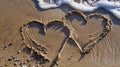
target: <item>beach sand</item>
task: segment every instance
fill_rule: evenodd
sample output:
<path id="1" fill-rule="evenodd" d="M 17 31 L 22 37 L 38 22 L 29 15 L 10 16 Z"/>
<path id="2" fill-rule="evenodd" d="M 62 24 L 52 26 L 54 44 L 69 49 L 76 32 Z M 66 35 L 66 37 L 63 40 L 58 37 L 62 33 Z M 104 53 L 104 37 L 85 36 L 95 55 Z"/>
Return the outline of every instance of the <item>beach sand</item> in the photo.
<path id="1" fill-rule="evenodd" d="M 96 13 L 98 12 L 103 14 L 110 18 L 113 22 L 112 30 L 111 31 L 105 38 L 95 45 L 95 46 L 90 52 L 90 53 L 81 58 L 81 55 L 79 50 L 75 43 L 71 40 L 69 40 L 65 43 L 64 48 L 60 55 L 60 57 L 55 65 L 53 62 L 57 54 L 57 53 L 66 37 L 68 36 L 69 32 L 64 26 L 63 23 L 56 22 L 49 25 L 48 26 L 46 35 L 43 31 L 43 26 L 45 26 L 39 23 L 42 23 L 46 25 L 50 22 L 55 20 L 66 21 L 64 18 L 66 14 L 66 12 L 68 12 L 73 9 L 67 5 L 64 5 L 58 8 L 53 9 L 43 10 L 39 8 L 36 1 L 34 0 L 11 0 L 13 1 L 7 0 L 1 0 L 0 3 L 0 67 L 16 67 L 16 66 L 20 67 L 21 65 L 25 65 L 29 67 L 34 67 L 32 66 L 39 67 L 50 67 L 48 66 L 55 67 L 104 67 L 119 67 L 120 65 L 120 21 L 111 14 L 103 9 L 99 9 L 93 12 L 92 13 Z M 77 42 L 78 42 L 80 46 L 84 46 L 89 40 L 90 35 L 95 34 L 94 36 L 98 35 L 103 32 L 102 31 L 102 23 L 104 23 L 101 18 L 92 17 L 91 20 L 90 18 L 86 24 L 81 17 L 81 16 L 74 14 L 73 15 L 67 18 L 67 19 L 72 25 L 77 32 L 78 36 Z M 46 46 L 47 50 L 45 55 L 49 58 L 50 58 L 50 61 L 45 61 L 42 57 L 37 55 L 38 54 L 27 47 L 22 39 L 20 28 L 27 23 L 28 23 L 29 27 L 27 29 L 31 32 L 28 34 L 39 43 Z M 26 44 L 30 46 L 30 41 L 26 39 Z M 86 15 L 91 14 L 91 13 L 85 13 Z M 37 46 L 34 46 L 34 43 L 33 46 L 36 49 Z M 41 49 L 39 52 L 43 52 Z"/>

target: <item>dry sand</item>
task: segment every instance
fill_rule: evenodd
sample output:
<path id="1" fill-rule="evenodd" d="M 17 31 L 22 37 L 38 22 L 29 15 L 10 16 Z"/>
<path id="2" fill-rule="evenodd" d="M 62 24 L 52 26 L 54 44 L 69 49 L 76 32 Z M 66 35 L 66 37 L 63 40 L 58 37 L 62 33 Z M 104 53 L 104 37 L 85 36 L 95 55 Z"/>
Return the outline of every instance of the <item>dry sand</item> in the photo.
<path id="1" fill-rule="evenodd" d="M 55 58 L 58 51 L 62 43 L 67 36 L 68 36 L 69 32 L 66 28 L 65 30 L 64 27 L 62 23 L 58 23 L 56 22 L 50 25 L 48 25 L 47 32 L 48 33 L 44 34 L 43 29 L 43 25 L 39 24 L 42 23 L 46 24 L 49 22 L 56 19 L 59 20 L 67 20 L 62 18 L 66 15 L 66 12 L 68 12 L 73 9 L 72 8 L 66 5 L 61 6 L 60 8 L 45 10 L 40 9 L 35 1 L 36 0 L 1 0 L 0 3 L 0 67 L 16 67 L 16 66 L 20 67 L 21 65 L 25 65 L 29 67 L 34 67 L 32 66 L 39 67 L 49 67 L 52 63 L 52 62 Z M 113 24 L 111 32 L 92 49 L 89 54 L 86 54 L 82 59 L 78 48 L 74 42 L 70 40 L 69 40 L 65 43 L 64 48 L 61 54 L 61 56 L 57 62 L 54 66 L 55 67 L 103 67 L 119 67 L 120 65 L 120 25 L 120 20 L 119 20 L 112 15 L 106 11 L 102 9 L 100 9 L 93 12 L 94 13 L 98 12 L 104 14 L 108 17 L 110 17 L 113 22 Z M 84 21 L 83 20 L 79 15 L 73 14 L 73 15 L 67 18 L 77 32 L 78 36 L 77 42 L 82 46 L 89 40 L 89 35 L 94 34 L 95 36 L 100 34 L 102 31 L 102 27 L 101 25 L 104 21 L 103 22 L 101 18 L 94 18 L 96 17 L 91 18 L 87 24 L 86 25 Z M 39 56 L 33 51 L 25 46 L 24 41 L 22 38 L 21 34 L 20 29 L 27 22 L 29 26 L 28 29 L 30 33 L 27 33 L 35 40 L 39 43 L 46 46 L 47 50 L 46 51 L 42 50 L 39 50 L 40 53 L 46 52 L 48 53 L 44 53 L 50 60 L 49 62 L 40 56 Z M 26 44 L 30 46 L 30 41 L 26 39 Z M 35 48 L 40 46 L 35 46 L 35 44 L 33 44 L 34 49 Z M 40 20 L 36 22 L 31 22 L 36 20 Z M 89 14 L 91 13 L 87 13 L 85 14 Z"/>

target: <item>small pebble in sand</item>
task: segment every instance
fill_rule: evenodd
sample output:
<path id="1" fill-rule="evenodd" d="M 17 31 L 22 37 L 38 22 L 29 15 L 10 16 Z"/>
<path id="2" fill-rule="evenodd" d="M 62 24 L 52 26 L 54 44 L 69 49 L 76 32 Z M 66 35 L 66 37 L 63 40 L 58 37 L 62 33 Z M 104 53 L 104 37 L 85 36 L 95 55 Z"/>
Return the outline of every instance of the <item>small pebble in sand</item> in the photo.
<path id="1" fill-rule="evenodd" d="M 28 66 L 29 67 L 31 67 L 30 63 Z"/>
<path id="2" fill-rule="evenodd" d="M 4 46 L 3 49 L 4 50 L 8 47 L 6 46 Z"/>
<path id="3" fill-rule="evenodd" d="M 16 57 L 12 56 L 11 55 L 12 59 L 16 59 L 14 58 Z"/>
<path id="4" fill-rule="evenodd" d="M 21 65 L 21 67 L 28 67 L 25 65 Z"/>
<path id="5" fill-rule="evenodd" d="M 95 45 L 97 42 L 98 41 L 94 41 Z"/>
<path id="6" fill-rule="evenodd" d="M 19 63 L 22 65 L 26 63 L 24 62 Z"/>
<path id="7" fill-rule="evenodd" d="M 29 58 L 28 57 L 27 62 L 30 62 L 32 60 Z"/>
<path id="8" fill-rule="evenodd" d="M 12 57 L 10 57 L 9 56 L 8 61 L 12 61 Z"/>
<path id="9" fill-rule="evenodd" d="M 17 64 L 17 62 L 14 62 L 14 66 L 18 65 Z"/>
<path id="10" fill-rule="evenodd" d="M 20 49 L 17 53 L 18 54 L 22 53 L 21 52 Z"/>
<path id="11" fill-rule="evenodd" d="M 17 57 L 15 61 L 20 61 Z"/>
<path id="12" fill-rule="evenodd" d="M 24 32 L 23 26 L 22 28 L 21 26 L 20 32 Z"/>
<path id="13" fill-rule="evenodd" d="M 69 56 L 67 60 L 69 61 L 72 57 L 73 56 Z"/>
<path id="14" fill-rule="evenodd" d="M 8 46 L 14 45 L 12 43 L 8 43 L 10 44 Z"/>
<path id="15" fill-rule="evenodd" d="M 8 61 L 11 61 L 16 58 L 13 56 L 12 56 L 8 58 Z"/>

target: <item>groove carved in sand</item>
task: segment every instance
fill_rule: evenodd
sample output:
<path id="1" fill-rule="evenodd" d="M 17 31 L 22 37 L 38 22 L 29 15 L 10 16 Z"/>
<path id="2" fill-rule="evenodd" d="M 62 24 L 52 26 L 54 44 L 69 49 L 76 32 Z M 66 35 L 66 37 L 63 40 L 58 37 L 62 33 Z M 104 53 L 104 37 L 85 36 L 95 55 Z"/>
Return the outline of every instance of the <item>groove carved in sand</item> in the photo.
<path id="1" fill-rule="evenodd" d="M 66 43 L 68 40 L 68 39 L 72 39 L 76 44 L 82 54 L 84 54 L 89 53 L 92 48 L 93 50 L 93 48 L 95 45 L 96 44 L 100 41 L 110 32 L 112 27 L 112 23 L 111 19 L 110 19 L 107 17 L 101 14 L 95 13 L 96 14 L 91 14 L 87 16 L 83 13 L 79 11 L 75 10 L 72 11 L 66 14 L 64 20 L 65 18 L 64 22 L 63 20 L 58 20 L 56 19 L 52 21 L 47 22 L 49 23 L 44 23 L 39 20 L 34 20 L 29 22 L 25 24 L 20 28 L 21 32 L 22 39 L 24 43 L 26 46 L 27 47 L 34 51 L 35 52 L 44 59 L 48 61 L 52 61 L 51 65 L 52 67 L 55 63 L 56 65 L 56 63 L 60 57 L 61 54 L 64 48 Z M 58 48 L 58 53 L 57 51 L 55 58 L 54 56 L 54 60 L 51 60 L 51 58 L 47 57 L 46 53 L 48 52 L 47 50 L 48 48 L 44 45 L 40 43 L 35 39 L 34 35 L 30 32 L 29 33 L 28 25 L 29 27 L 29 23 L 33 22 L 34 21 L 42 25 L 43 26 L 43 30 L 46 35 L 48 33 L 47 30 L 48 27 L 46 26 L 53 22 L 62 23 L 69 33 L 63 41 L 59 49 Z M 77 41 L 77 35 L 78 37 L 77 32 L 76 30 L 75 30 L 71 24 L 72 23 L 68 23 L 66 20 L 66 17 L 73 15 L 71 14 L 73 13 L 77 14 L 81 16 L 82 16 L 82 17 L 86 22 L 94 16 L 98 16 L 104 19 L 105 21 L 106 19 L 106 23 L 103 29 L 103 31 L 100 35 L 89 41 L 83 46 L 85 47 L 81 47 Z M 28 42 L 29 42 L 29 44 L 25 43 Z M 39 45 L 39 49 L 38 47 Z"/>

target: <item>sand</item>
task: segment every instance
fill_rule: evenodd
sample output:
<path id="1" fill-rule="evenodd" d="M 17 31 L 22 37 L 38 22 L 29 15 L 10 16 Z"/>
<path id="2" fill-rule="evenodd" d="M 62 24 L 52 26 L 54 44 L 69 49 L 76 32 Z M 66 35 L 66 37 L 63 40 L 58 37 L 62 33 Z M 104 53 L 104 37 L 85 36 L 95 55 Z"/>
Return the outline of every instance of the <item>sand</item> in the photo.
<path id="1" fill-rule="evenodd" d="M 119 20 L 111 14 L 106 11 L 103 9 L 99 9 L 91 13 L 85 13 L 87 17 L 87 15 L 95 13 L 102 13 L 113 21 L 112 29 L 105 38 L 104 38 L 98 43 L 95 46 L 90 52 L 90 53 L 81 58 L 81 54 L 79 49 L 78 47 L 73 40 L 69 39 L 68 41 L 67 38 L 69 34 L 69 30 L 65 27 L 63 23 L 57 22 L 50 22 L 56 20 L 69 22 L 76 31 L 74 32 L 78 34 L 78 36 L 76 40 L 82 48 L 89 40 L 90 36 L 90 35 L 97 36 L 101 34 L 103 28 L 102 24 L 106 21 L 104 21 L 100 18 L 93 17 L 89 19 L 87 23 L 84 21 L 82 17 L 76 14 L 73 14 L 65 19 L 66 12 L 68 12 L 73 9 L 72 8 L 66 5 L 64 5 L 59 8 L 45 10 L 39 9 L 35 0 L 11 0 L 13 1 L 7 0 L 1 0 L 0 5 L 0 67 L 16 67 L 16 66 L 20 67 L 21 65 L 25 65 L 29 67 L 34 67 L 32 66 L 39 67 L 67 67 L 95 67 L 119 67 L 120 65 L 120 40 L 119 42 L 120 36 L 120 20 Z M 21 33 L 21 28 L 25 25 L 23 24 L 27 24 L 28 26 L 27 30 L 29 31 L 29 33 L 25 34 L 25 40 L 22 36 Z M 60 56 L 57 60 L 55 64 L 54 62 L 56 57 L 57 57 L 57 53 L 59 53 L 59 49 L 60 49 L 63 44 L 62 52 L 60 52 Z M 29 40 L 29 36 L 33 39 L 38 43 L 37 45 Z M 44 28 L 45 29 L 47 33 L 43 32 Z M 46 55 L 45 56 L 44 58 L 41 54 L 42 54 Z M 45 28 L 44 25 L 49 25 Z M 24 30 L 24 34 L 26 31 L 26 30 Z"/>

